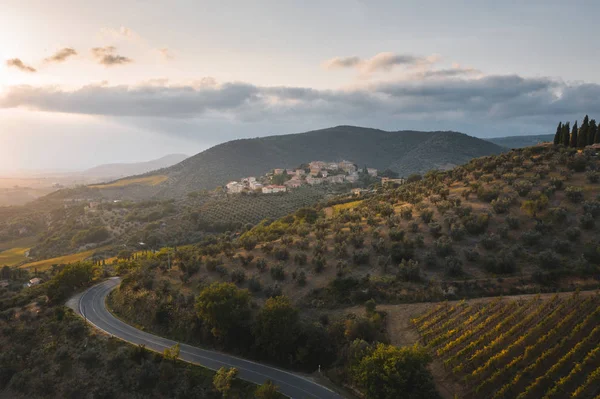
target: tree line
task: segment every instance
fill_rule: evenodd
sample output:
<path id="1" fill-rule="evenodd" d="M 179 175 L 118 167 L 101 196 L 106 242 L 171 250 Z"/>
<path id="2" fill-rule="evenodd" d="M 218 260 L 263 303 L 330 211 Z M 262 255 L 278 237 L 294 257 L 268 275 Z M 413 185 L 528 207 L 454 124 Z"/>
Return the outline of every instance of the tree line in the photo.
<path id="1" fill-rule="evenodd" d="M 596 143 L 600 143 L 600 130 L 595 119 L 589 119 L 587 114 L 579 128 L 576 120 L 571 129 L 570 122 L 564 122 L 566 123 L 559 122 L 554 138 L 554 145 L 559 145 L 561 144 L 567 147 L 578 148 L 583 148 L 588 145 L 591 145 Z"/>

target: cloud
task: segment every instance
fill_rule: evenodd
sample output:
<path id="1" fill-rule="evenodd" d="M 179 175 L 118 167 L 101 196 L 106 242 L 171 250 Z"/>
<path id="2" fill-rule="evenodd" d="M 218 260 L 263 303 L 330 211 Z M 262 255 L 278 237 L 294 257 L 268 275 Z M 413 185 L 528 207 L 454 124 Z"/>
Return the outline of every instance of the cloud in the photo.
<path id="1" fill-rule="evenodd" d="M 137 40 L 141 38 L 136 32 L 131 29 L 127 27 L 122 26 L 118 28 L 108 28 L 106 27 L 101 29 L 100 32 L 101 37 L 109 39 L 118 39 Z"/>
<path id="2" fill-rule="evenodd" d="M 444 79 L 448 78 L 461 77 L 469 75 L 481 75 L 482 71 L 474 68 L 468 67 L 463 67 L 459 65 L 455 64 L 452 68 L 443 69 L 439 69 L 435 70 L 431 69 L 415 74 L 414 77 L 423 79 L 434 78 L 439 78 Z"/>
<path id="3" fill-rule="evenodd" d="M 14 58 L 12 59 L 8 59 L 5 64 L 9 67 L 13 67 L 25 72 L 33 73 L 36 72 L 36 69 L 30 66 L 23 63 L 23 61 L 18 58 Z"/>
<path id="4" fill-rule="evenodd" d="M 107 66 L 121 65 L 133 62 L 133 60 L 127 57 L 116 54 L 114 54 L 117 49 L 113 46 L 106 46 L 104 47 L 97 47 L 91 49 L 92 55 L 97 59 L 100 64 Z"/>
<path id="5" fill-rule="evenodd" d="M 555 126 L 557 120 L 581 119 L 581 114 L 600 114 L 600 85 L 591 83 L 569 83 L 549 78 L 528 78 L 515 75 L 496 75 L 472 78 L 467 75 L 444 78 L 373 83 L 359 88 L 343 90 L 320 90 L 307 87 L 259 86 L 240 82 L 218 83 L 212 78 L 206 78 L 184 85 L 175 85 L 165 81 L 158 80 L 134 86 L 89 85 L 70 91 L 57 87 L 9 86 L 0 97 L 0 108 L 23 108 L 41 111 L 104 116 L 137 120 L 136 125 L 153 126 L 155 120 L 162 119 L 161 126 L 188 126 L 189 131 L 207 121 L 219 121 L 222 130 L 248 123 L 286 126 L 291 130 L 296 126 L 305 126 L 307 120 L 325 126 L 344 124 L 356 124 L 388 128 L 398 128 L 474 130 L 479 135 L 503 135 L 502 127 L 507 129 L 506 134 L 543 133 Z M 175 128 L 166 133 L 179 134 Z"/>
<path id="6" fill-rule="evenodd" d="M 170 49 L 166 48 L 159 48 L 161 49 L 157 49 L 157 50 L 162 57 L 166 60 L 170 60 L 174 58 L 174 56 L 171 51 Z"/>
<path id="7" fill-rule="evenodd" d="M 336 57 L 324 62 L 322 66 L 326 69 L 333 69 L 356 68 L 361 72 L 367 74 L 379 71 L 390 71 L 393 67 L 398 66 L 413 67 L 430 65 L 440 60 L 438 56 L 434 55 L 425 57 L 416 56 L 407 54 L 397 54 L 390 52 L 382 52 L 368 59 L 362 59 L 358 56 L 344 57 Z"/>
<path id="8" fill-rule="evenodd" d="M 71 48 L 64 48 L 59 50 L 53 55 L 52 56 L 45 59 L 45 62 L 49 63 L 56 62 L 58 63 L 63 62 L 69 58 L 69 57 L 77 55 L 77 53 L 75 49 Z"/>

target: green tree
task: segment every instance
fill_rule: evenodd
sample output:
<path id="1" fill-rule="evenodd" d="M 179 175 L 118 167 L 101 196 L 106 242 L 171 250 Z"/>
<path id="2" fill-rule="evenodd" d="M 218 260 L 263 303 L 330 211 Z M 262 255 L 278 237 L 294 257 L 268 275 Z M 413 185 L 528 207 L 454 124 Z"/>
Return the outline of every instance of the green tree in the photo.
<path id="1" fill-rule="evenodd" d="M 268 380 L 261 385 L 255 390 L 254 395 L 254 399 L 276 399 L 280 397 L 279 393 L 277 391 L 278 387 L 272 383 L 272 381 Z"/>
<path id="2" fill-rule="evenodd" d="M 48 284 L 47 291 L 48 298 L 54 303 L 65 299 L 77 290 L 90 285 L 94 278 L 96 269 L 91 262 L 77 262 L 66 266 L 62 271 L 52 278 Z"/>
<path id="3" fill-rule="evenodd" d="M 562 122 L 559 122 L 554 138 L 554 142 L 553 140 L 554 145 L 557 145 L 561 143 L 562 133 Z"/>
<path id="4" fill-rule="evenodd" d="M 257 347 L 271 359 L 279 361 L 285 361 L 289 356 L 295 352 L 295 346 L 298 328 L 298 313 L 297 309 L 293 307 L 289 299 L 283 295 L 267 299 L 267 300 L 257 316 L 255 328 L 255 339 Z"/>
<path id="5" fill-rule="evenodd" d="M 570 140 L 570 147 L 574 148 L 578 146 L 578 130 L 577 121 L 575 121 L 575 122 L 572 129 Z"/>
<path id="6" fill-rule="evenodd" d="M 247 289 L 240 290 L 232 283 L 223 283 L 215 282 L 201 291 L 196 302 L 196 310 L 198 315 L 211 329 L 212 334 L 216 337 L 223 338 L 232 332 L 243 327 L 248 321 L 250 317 L 250 295 Z"/>
<path id="7" fill-rule="evenodd" d="M 562 137 L 563 142 L 562 142 L 565 147 L 568 147 L 570 144 L 570 122 L 566 122 L 562 127 L 563 130 Z"/>
<path id="8" fill-rule="evenodd" d="M 229 368 L 221 367 L 216 373 L 213 378 L 213 385 L 217 391 L 221 393 L 223 398 L 228 398 L 232 392 L 233 387 L 233 383 L 237 376 L 238 372 L 237 368 Z"/>
<path id="9" fill-rule="evenodd" d="M 596 137 L 598 134 L 598 127 L 596 122 L 595 119 L 591 119 L 589 123 L 588 138 L 587 144 L 590 145 L 596 143 L 596 138 L 600 139 L 600 137 Z"/>
<path id="10" fill-rule="evenodd" d="M 589 126 L 589 119 L 588 115 L 586 115 L 579 130 L 578 135 L 577 143 L 577 147 L 582 148 L 586 146 L 587 145 Z"/>
<path id="11" fill-rule="evenodd" d="M 409 399 L 434 398 L 439 397 L 436 391 L 427 366 L 431 359 L 425 349 L 417 346 L 407 347 L 398 347 L 379 343 L 375 348 L 367 349 L 365 355 L 352 365 L 352 376 L 355 383 L 362 388 L 367 399 L 395 399 L 400 397 Z"/>
<path id="12" fill-rule="evenodd" d="M 172 360 L 174 361 L 178 359 L 180 355 L 180 345 L 181 344 L 177 343 L 175 345 L 169 348 L 165 348 L 163 352 L 163 357 L 168 360 Z"/>
<path id="13" fill-rule="evenodd" d="M 522 203 L 521 208 L 524 212 L 535 218 L 537 215 L 537 213 L 547 208 L 549 201 L 548 197 L 542 194 L 539 198 L 535 199 L 527 200 Z"/>

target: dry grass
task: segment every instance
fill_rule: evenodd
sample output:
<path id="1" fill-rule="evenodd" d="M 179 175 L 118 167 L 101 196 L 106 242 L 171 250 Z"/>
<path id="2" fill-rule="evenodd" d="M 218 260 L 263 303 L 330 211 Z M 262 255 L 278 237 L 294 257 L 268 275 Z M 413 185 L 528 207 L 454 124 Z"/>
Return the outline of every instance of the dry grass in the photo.
<path id="1" fill-rule="evenodd" d="M 29 247 L 21 248 L 23 247 L 16 247 L 0 252 L 0 265 L 5 266 L 12 266 L 20 263 L 26 260 L 25 252 L 29 250 Z"/>
<path id="2" fill-rule="evenodd" d="M 332 206 L 333 212 L 334 215 L 338 214 L 343 210 L 350 209 L 354 208 L 364 201 L 362 200 L 357 200 L 351 202 L 335 205 Z"/>
<path id="3" fill-rule="evenodd" d="M 92 256 L 96 252 L 101 250 L 104 248 L 97 248 L 90 250 L 86 251 L 54 258 L 42 260 L 34 262 L 27 263 L 23 265 L 19 266 L 19 268 L 28 269 L 37 269 L 37 271 L 43 271 L 51 268 L 55 264 L 66 264 L 84 260 Z"/>
<path id="4" fill-rule="evenodd" d="M 163 175 L 156 175 L 152 176 L 142 177 L 136 178 L 122 179 L 111 183 L 105 184 L 100 184 L 88 186 L 91 188 L 111 188 L 124 187 L 132 185 L 136 185 L 155 186 L 167 180 L 169 176 Z"/>

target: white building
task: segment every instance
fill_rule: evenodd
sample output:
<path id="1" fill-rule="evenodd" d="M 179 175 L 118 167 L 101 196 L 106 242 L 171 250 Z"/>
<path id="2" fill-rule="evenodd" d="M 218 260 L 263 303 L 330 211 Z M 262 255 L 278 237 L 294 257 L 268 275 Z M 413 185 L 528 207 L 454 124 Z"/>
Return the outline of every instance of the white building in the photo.
<path id="1" fill-rule="evenodd" d="M 293 179 L 288 181 L 287 181 L 283 184 L 288 188 L 296 188 L 300 187 L 303 183 L 303 181 L 298 179 Z"/>
<path id="2" fill-rule="evenodd" d="M 283 174 L 284 170 L 283 168 L 278 168 L 274 169 L 274 175 L 279 175 Z"/>
<path id="3" fill-rule="evenodd" d="M 328 164 L 327 169 L 332 170 L 338 170 L 339 168 L 338 164 L 334 162 Z"/>
<path id="4" fill-rule="evenodd" d="M 358 173 L 354 172 L 353 172 L 346 176 L 346 181 L 353 183 L 357 182 L 359 180 L 359 176 Z"/>
<path id="5" fill-rule="evenodd" d="M 262 189 L 263 185 L 260 182 L 254 181 L 249 184 L 249 188 L 252 190 Z"/>
<path id="6" fill-rule="evenodd" d="M 303 176 L 307 175 L 306 174 L 305 170 L 301 169 L 296 169 L 295 171 L 295 175 L 299 177 Z"/>
<path id="7" fill-rule="evenodd" d="M 30 287 L 38 285 L 43 281 L 41 279 L 36 277 L 36 278 L 31 279 L 27 284 L 28 287 Z"/>
<path id="8" fill-rule="evenodd" d="M 228 193 L 237 194 L 237 193 L 241 193 L 244 189 L 245 188 L 244 184 L 242 184 L 236 181 L 232 181 L 232 182 L 227 183 L 226 188 Z"/>
<path id="9" fill-rule="evenodd" d="M 323 183 L 323 178 L 318 178 L 310 176 L 309 175 L 306 179 L 306 183 L 310 185 L 318 185 Z"/>
<path id="10" fill-rule="evenodd" d="M 328 176 L 326 180 L 331 184 L 337 184 L 344 183 L 345 179 L 345 175 L 331 175 L 333 176 Z"/>
<path id="11" fill-rule="evenodd" d="M 346 161 L 342 161 L 338 163 L 339 168 L 345 171 L 346 172 L 352 172 L 356 171 L 356 167 L 355 166 L 352 162 Z"/>
<path id="12" fill-rule="evenodd" d="M 374 168 L 367 168 L 367 171 L 370 176 L 376 177 L 378 173 L 378 170 Z"/>
<path id="13" fill-rule="evenodd" d="M 262 193 L 265 194 L 277 193 L 282 192 L 286 192 L 287 188 L 285 186 L 275 185 L 270 185 L 262 187 Z"/>

